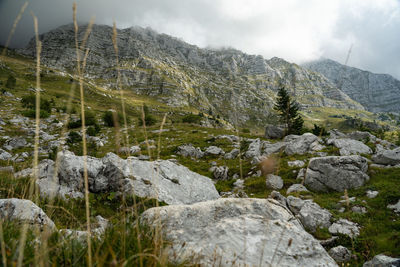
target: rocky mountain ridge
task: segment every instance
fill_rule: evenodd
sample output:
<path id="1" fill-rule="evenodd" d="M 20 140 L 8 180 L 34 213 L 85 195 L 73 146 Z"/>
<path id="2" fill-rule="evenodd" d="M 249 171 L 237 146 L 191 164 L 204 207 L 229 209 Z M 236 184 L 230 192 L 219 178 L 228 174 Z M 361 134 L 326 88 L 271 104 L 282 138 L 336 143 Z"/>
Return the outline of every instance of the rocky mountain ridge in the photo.
<path id="1" fill-rule="evenodd" d="M 118 39 L 120 66 L 123 87 L 136 93 L 155 97 L 172 106 L 192 106 L 200 111 L 222 116 L 232 123 L 242 124 L 249 121 L 262 123 L 267 121 L 270 116 L 274 98 L 280 82 L 286 84 L 288 89 L 296 98 L 303 108 L 312 107 L 332 107 L 346 109 L 364 109 L 361 105 L 351 99 L 324 76 L 278 58 L 267 60 L 261 56 L 249 55 L 235 49 L 202 49 L 165 34 L 159 34 L 148 28 L 134 27 L 118 30 Z M 90 50 L 87 62 L 86 78 L 91 79 L 105 87 L 116 88 L 117 71 L 115 54 L 112 43 L 112 28 L 104 25 L 94 25 L 86 45 Z M 73 25 L 69 24 L 58 28 L 40 36 L 43 46 L 41 58 L 44 65 L 58 69 L 72 72 L 75 66 L 75 50 Z M 18 51 L 25 55 L 35 56 L 35 43 L 33 38 L 25 48 Z M 82 40 L 87 26 L 80 26 L 79 37 Z"/>
<path id="2" fill-rule="evenodd" d="M 372 112 L 400 112 L 400 81 L 387 74 L 377 74 L 356 68 L 343 65 L 335 61 L 328 59 L 322 59 L 303 64 L 302 66 L 310 70 L 321 73 L 340 89 L 354 100 L 360 103 L 368 110 Z"/>

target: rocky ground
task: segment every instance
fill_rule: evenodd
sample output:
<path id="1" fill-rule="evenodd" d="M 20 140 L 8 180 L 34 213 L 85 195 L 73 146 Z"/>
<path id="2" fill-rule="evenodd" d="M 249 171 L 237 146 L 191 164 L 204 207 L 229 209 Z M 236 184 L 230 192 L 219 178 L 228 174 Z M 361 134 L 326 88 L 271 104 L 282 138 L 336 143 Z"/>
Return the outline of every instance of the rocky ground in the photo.
<path id="1" fill-rule="evenodd" d="M 40 122 L 38 175 L 35 181 L 33 166 L 35 122 L 29 115 L 29 107 L 23 103 L 33 79 L 26 70 L 12 59 L 7 61 L 10 70 L 2 70 L 2 81 L 11 72 L 18 76 L 16 88 L 3 90 L 1 95 L 0 124 L 0 214 L 2 220 L 2 260 L 11 265 L 17 263 L 21 233 L 21 222 L 30 225 L 26 241 L 24 265 L 32 265 L 43 259 L 56 265 L 85 265 L 87 229 L 84 194 L 84 174 L 87 169 L 92 240 L 92 254 L 95 261 L 108 265 L 178 265 L 233 266 L 337 266 L 346 262 L 353 266 L 398 266 L 400 262 L 400 186 L 400 148 L 382 136 L 378 137 L 368 132 L 331 130 L 326 136 L 317 136 L 308 132 L 301 135 L 279 136 L 279 129 L 269 125 L 265 134 L 249 133 L 245 128 L 238 132 L 229 129 L 223 120 L 202 115 L 196 122 L 187 122 L 188 110 L 169 109 L 161 105 L 156 110 L 150 100 L 137 98 L 127 95 L 128 127 L 108 127 L 104 115 L 109 108 L 119 109 L 117 94 L 86 84 L 88 124 L 91 118 L 93 131 L 88 132 L 88 159 L 82 158 L 82 132 L 79 126 L 80 117 L 76 112 L 79 102 L 65 87 L 74 89 L 75 83 L 68 78 L 55 78 L 51 72 L 43 76 L 42 96 L 49 101 L 50 111 Z M 139 126 L 140 108 L 143 102 L 148 103 L 157 123 L 146 128 Z M 168 119 L 161 123 L 164 112 Z M 31 192 L 31 180 L 35 189 Z"/>

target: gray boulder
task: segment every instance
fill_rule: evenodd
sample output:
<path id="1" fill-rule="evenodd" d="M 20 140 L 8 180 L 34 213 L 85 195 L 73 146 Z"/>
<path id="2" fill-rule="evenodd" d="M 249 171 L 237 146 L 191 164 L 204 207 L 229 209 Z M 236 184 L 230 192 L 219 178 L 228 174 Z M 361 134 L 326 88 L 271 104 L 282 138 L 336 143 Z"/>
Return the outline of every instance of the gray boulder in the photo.
<path id="1" fill-rule="evenodd" d="M 281 177 L 276 175 L 270 174 L 269 173 L 266 177 L 266 184 L 267 188 L 271 189 L 278 190 L 283 188 L 283 181 Z"/>
<path id="2" fill-rule="evenodd" d="M 96 221 L 96 225 L 91 226 L 91 231 L 92 237 L 96 237 L 99 240 L 101 240 L 106 230 L 109 226 L 109 222 L 108 220 L 103 218 L 103 217 L 99 215 L 95 217 Z M 88 233 L 87 231 L 83 231 L 71 229 L 60 229 L 59 232 L 65 238 L 73 239 L 74 240 L 78 241 L 82 244 L 85 245 L 87 241 L 87 237 Z"/>
<path id="3" fill-rule="evenodd" d="M 178 147 L 178 149 L 177 154 L 181 155 L 185 157 L 198 158 L 202 158 L 204 155 L 200 148 L 196 148 L 191 144 L 186 144 Z"/>
<path id="4" fill-rule="evenodd" d="M 305 184 L 310 190 L 325 192 L 331 190 L 342 192 L 346 189 L 358 188 L 368 181 L 369 177 L 366 173 L 368 169 L 367 159 L 357 155 L 352 156 L 333 156 L 313 158 L 310 161 L 306 173 L 305 180 Z"/>
<path id="5" fill-rule="evenodd" d="M 302 223 L 305 229 L 311 232 L 315 232 L 319 228 L 328 228 L 331 224 L 330 220 L 332 216 L 330 212 L 322 208 L 317 204 L 311 200 L 303 200 L 299 198 L 292 196 L 288 196 L 286 199 L 287 206 L 296 216 Z"/>
<path id="6" fill-rule="evenodd" d="M 205 151 L 205 155 L 211 155 L 215 156 L 224 155 L 225 153 L 222 149 L 216 146 L 209 146 L 211 147 L 207 147 Z"/>
<path id="7" fill-rule="evenodd" d="M 315 202 L 309 201 L 305 201 L 300 210 L 298 214 L 298 216 L 300 220 L 308 231 L 314 232 L 319 228 L 327 228 L 331 226 L 331 224 L 330 220 L 332 215 L 331 214 L 328 210 L 322 208 L 317 204 Z"/>
<path id="8" fill-rule="evenodd" d="M 152 162 L 144 161 L 134 158 L 129 158 L 125 160 L 112 153 L 108 153 L 104 158 L 100 159 L 92 157 L 87 157 L 87 169 L 89 184 L 89 190 L 94 193 L 107 192 L 120 192 L 126 194 L 134 194 L 140 197 L 155 198 L 168 204 L 187 204 L 220 198 L 211 179 L 193 172 L 187 168 L 167 160 L 161 160 Z M 84 187 L 84 162 L 83 157 L 76 156 L 71 152 L 65 151 L 58 154 L 59 166 L 57 173 L 54 176 L 54 162 L 50 160 L 45 161 L 40 164 L 40 176 L 37 182 L 42 195 L 51 197 L 55 196 L 68 197 L 83 197 Z"/>
<path id="9" fill-rule="evenodd" d="M 11 159 L 12 159 L 13 156 L 8 152 L 0 148 L 0 160 L 7 161 Z"/>
<path id="10" fill-rule="evenodd" d="M 235 148 L 230 152 L 225 154 L 224 157 L 226 159 L 234 159 L 239 155 L 240 151 L 239 149 Z"/>
<path id="11" fill-rule="evenodd" d="M 306 133 L 302 135 L 301 136 L 291 135 L 285 137 L 283 141 L 287 142 L 285 149 L 285 154 L 290 155 L 299 154 L 300 155 L 320 150 L 324 148 L 325 147 L 320 144 L 320 140 L 318 137 L 311 133 Z"/>
<path id="12" fill-rule="evenodd" d="M 289 194 L 295 192 L 308 192 L 307 188 L 304 185 L 300 184 L 292 184 L 287 190 L 286 194 Z"/>
<path id="13" fill-rule="evenodd" d="M 367 190 L 366 193 L 367 197 L 371 199 L 376 197 L 379 193 L 380 192 L 376 191 Z"/>
<path id="14" fill-rule="evenodd" d="M 225 166 L 214 166 L 210 168 L 210 170 L 213 174 L 213 177 L 217 180 L 227 180 L 229 178 L 228 175 L 229 168 Z"/>
<path id="15" fill-rule="evenodd" d="M 267 125 L 265 129 L 265 137 L 269 139 L 280 139 L 284 137 L 285 135 L 285 131 L 282 127 L 274 125 Z"/>
<path id="16" fill-rule="evenodd" d="M 130 149 L 130 153 L 133 154 L 139 153 L 141 150 L 140 146 L 131 146 Z"/>
<path id="17" fill-rule="evenodd" d="M 397 203 L 392 205 L 388 205 L 387 208 L 391 209 L 395 212 L 400 214 L 400 201 L 399 199 Z"/>
<path id="18" fill-rule="evenodd" d="M 337 263 L 345 263 L 351 260 L 351 253 L 346 247 L 342 246 L 338 246 L 330 249 L 328 253 Z"/>
<path id="19" fill-rule="evenodd" d="M 279 153 L 280 151 L 285 149 L 286 143 L 284 142 L 280 142 L 272 143 L 264 142 L 262 150 L 262 155 L 264 156 L 268 156 L 274 153 Z"/>
<path id="20" fill-rule="evenodd" d="M 16 138 L 12 138 L 8 140 L 7 140 L 3 146 L 5 149 L 10 151 L 16 149 L 26 147 L 28 143 L 27 142 L 25 138 L 19 137 L 14 137 Z"/>
<path id="21" fill-rule="evenodd" d="M 340 155 L 343 156 L 353 155 L 360 154 L 371 154 L 373 153 L 372 149 L 361 142 L 356 140 L 345 138 L 343 139 L 336 139 L 332 141 L 332 143 L 335 147 L 339 148 Z"/>
<path id="22" fill-rule="evenodd" d="M 206 266 L 338 266 L 314 237 L 305 231 L 293 215 L 283 206 L 273 199 L 219 199 L 219 200 L 203 202 L 190 205 L 175 205 L 149 209 L 142 214 L 141 223 L 156 227 L 163 224 L 162 230 L 165 240 L 169 242 L 168 253 L 170 260 L 178 264 L 190 259 L 190 262 Z"/>
<path id="23" fill-rule="evenodd" d="M 353 131 L 355 132 L 348 133 L 346 136 L 346 137 L 351 139 L 360 141 L 365 142 L 369 141 L 374 142 L 377 140 L 376 136 L 375 136 L 368 132 L 362 131 Z"/>
<path id="24" fill-rule="evenodd" d="M 364 262 L 363 267 L 400 267 L 400 258 L 394 258 L 387 256 L 383 254 L 380 254 L 375 256 L 374 257 L 371 261 Z"/>
<path id="25" fill-rule="evenodd" d="M 249 145 L 248 149 L 245 154 L 245 157 L 248 158 L 255 158 L 260 156 L 261 154 L 261 150 L 263 143 L 258 137 L 257 139 L 253 140 Z"/>
<path id="26" fill-rule="evenodd" d="M 384 150 L 372 156 L 372 161 L 377 164 L 388 165 L 396 165 L 400 164 L 400 147 L 397 148 L 392 150 Z"/>
<path id="27" fill-rule="evenodd" d="M 356 223 L 349 221 L 345 219 L 339 219 L 339 220 L 333 223 L 328 229 L 328 231 L 332 234 L 343 234 L 348 236 L 352 238 L 357 236 L 360 234 L 360 230 L 358 225 Z"/>
<path id="28" fill-rule="evenodd" d="M 32 225 L 38 225 L 41 229 L 46 228 L 50 230 L 56 230 L 54 222 L 45 214 L 41 208 L 40 208 L 30 200 L 22 199 L 13 198 L 9 199 L 0 199 L 0 218 L 2 219 L 20 222 L 25 223 Z"/>

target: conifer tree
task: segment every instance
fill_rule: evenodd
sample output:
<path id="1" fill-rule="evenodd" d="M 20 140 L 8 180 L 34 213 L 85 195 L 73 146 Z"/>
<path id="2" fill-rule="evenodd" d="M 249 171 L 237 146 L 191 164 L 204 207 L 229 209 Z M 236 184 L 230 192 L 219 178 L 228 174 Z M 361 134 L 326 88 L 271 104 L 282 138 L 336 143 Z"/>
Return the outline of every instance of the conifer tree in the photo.
<path id="1" fill-rule="evenodd" d="M 284 85 L 281 85 L 278 91 L 278 96 L 276 102 L 274 106 L 274 110 L 277 111 L 280 117 L 281 121 L 285 126 L 286 134 L 300 134 L 303 127 L 304 121 L 298 112 L 299 110 L 299 105 L 295 100 L 291 100 L 291 98 L 286 89 Z"/>

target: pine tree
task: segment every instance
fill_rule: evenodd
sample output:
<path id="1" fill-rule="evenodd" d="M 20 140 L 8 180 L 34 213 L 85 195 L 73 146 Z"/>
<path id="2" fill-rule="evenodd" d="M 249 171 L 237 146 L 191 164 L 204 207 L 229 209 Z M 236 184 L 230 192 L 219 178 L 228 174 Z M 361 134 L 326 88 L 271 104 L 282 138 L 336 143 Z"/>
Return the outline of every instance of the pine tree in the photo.
<path id="1" fill-rule="evenodd" d="M 274 110 L 278 112 L 282 122 L 285 126 L 286 130 L 286 134 L 300 134 L 303 127 L 304 120 L 302 118 L 298 113 L 299 109 L 299 105 L 296 101 L 292 100 L 285 88 L 283 84 L 278 91 L 278 95 L 277 100 L 274 106 Z"/>

